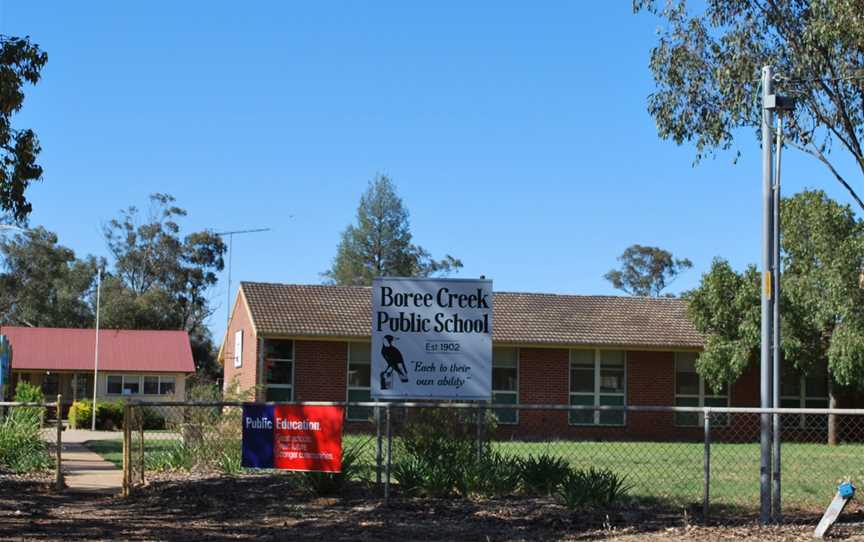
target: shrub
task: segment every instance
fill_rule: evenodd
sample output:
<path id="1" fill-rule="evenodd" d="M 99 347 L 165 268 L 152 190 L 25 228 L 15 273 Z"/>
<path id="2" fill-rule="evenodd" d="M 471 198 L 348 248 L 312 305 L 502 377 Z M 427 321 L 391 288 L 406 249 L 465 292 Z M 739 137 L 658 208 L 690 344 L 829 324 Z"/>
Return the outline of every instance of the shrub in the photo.
<path id="1" fill-rule="evenodd" d="M 146 430 L 161 430 L 166 428 L 166 422 L 165 418 L 158 410 L 144 406 L 141 410 L 143 417 L 143 428 Z"/>
<path id="2" fill-rule="evenodd" d="M 327 496 L 340 494 L 348 481 L 360 479 L 363 468 L 360 462 L 364 449 L 368 443 L 364 442 L 343 447 L 341 461 L 341 473 L 307 472 L 302 473 L 301 484 L 308 491 L 318 496 Z"/>
<path id="3" fill-rule="evenodd" d="M 51 461 L 46 442 L 41 438 L 40 429 L 44 408 L 36 407 L 13 407 L 10 412 L 0 424 L 0 468 L 8 469 L 17 472 L 27 472 L 37 470 L 46 469 L 51 465 Z M 15 400 L 19 402 L 43 402 L 44 398 L 40 389 L 26 382 L 20 382 L 16 388 Z"/>
<path id="4" fill-rule="evenodd" d="M 583 507 L 607 507 L 626 496 L 631 487 L 625 483 L 627 477 L 618 475 L 607 469 L 596 469 L 592 467 L 588 469 L 571 469 L 563 478 L 555 493 L 564 505 L 571 509 Z"/>
<path id="5" fill-rule="evenodd" d="M 115 430 L 123 427 L 124 405 L 126 404 L 121 400 L 115 400 L 117 401 L 97 402 L 97 411 L 96 415 L 97 421 L 97 428 L 105 430 Z"/>
<path id="6" fill-rule="evenodd" d="M 427 465 L 422 461 L 412 456 L 410 456 L 404 460 L 393 464 L 391 468 L 391 473 L 399 484 L 399 489 L 407 495 L 411 495 L 417 493 L 423 488 L 428 476 L 427 469 Z"/>
<path id="7" fill-rule="evenodd" d="M 541 454 L 536 456 L 530 455 L 521 461 L 522 479 L 523 486 L 527 492 L 549 496 L 553 494 L 561 481 L 570 471 L 567 461 L 561 458 L 547 454 Z"/>
<path id="8" fill-rule="evenodd" d="M 516 458 L 508 457 L 493 451 L 483 455 L 479 462 L 475 461 L 468 466 L 465 473 L 465 479 L 468 483 L 465 492 L 489 496 L 505 496 L 513 494 L 519 489 L 522 479 L 522 463 Z"/>
<path id="9" fill-rule="evenodd" d="M 88 400 L 79 400 L 73 402 L 68 412 L 68 420 L 70 427 L 74 429 L 89 428 L 92 424 L 92 402 Z"/>

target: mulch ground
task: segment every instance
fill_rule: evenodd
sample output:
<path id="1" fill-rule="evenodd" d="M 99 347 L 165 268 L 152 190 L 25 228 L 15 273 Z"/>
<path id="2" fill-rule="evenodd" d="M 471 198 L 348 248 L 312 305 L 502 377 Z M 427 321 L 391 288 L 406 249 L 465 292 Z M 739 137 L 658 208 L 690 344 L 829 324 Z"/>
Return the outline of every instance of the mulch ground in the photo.
<path id="1" fill-rule="evenodd" d="M 375 490 L 356 484 L 341 498 L 317 498 L 301 491 L 290 476 L 272 476 L 206 477 L 189 480 L 169 477 L 152 483 L 125 500 L 119 497 L 55 494 L 49 480 L 0 477 L 0 540 L 101 540 L 166 541 L 313 540 L 320 542 L 347 540 L 391 541 L 418 540 L 622 540 L 689 540 L 703 542 L 717 540 L 810 540 L 818 516 L 802 514 L 779 526 L 760 527 L 750 518 L 729 516 L 718 510 L 717 517 L 723 517 L 723 525 L 699 525 L 688 511 L 632 504 L 602 513 L 569 511 L 551 500 L 522 498 L 477 500 L 407 498 L 395 494 L 386 508 Z M 864 513 L 854 505 L 832 534 L 832 539 L 864 541 Z"/>

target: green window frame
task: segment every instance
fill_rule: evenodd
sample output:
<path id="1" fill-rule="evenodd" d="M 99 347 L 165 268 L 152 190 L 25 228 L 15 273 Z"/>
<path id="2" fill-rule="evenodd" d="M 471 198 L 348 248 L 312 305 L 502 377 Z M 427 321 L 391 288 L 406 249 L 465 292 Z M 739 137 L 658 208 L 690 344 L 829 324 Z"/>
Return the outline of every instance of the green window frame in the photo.
<path id="1" fill-rule="evenodd" d="M 729 384 L 723 386 L 722 390 L 714 390 L 707 385 L 703 377 L 699 375 L 696 369 L 697 352 L 675 352 L 675 406 L 686 407 L 729 407 Z M 704 427 L 704 421 L 703 413 L 687 412 L 675 412 L 675 425 L 681 427 Z M 711 425 L 716 426 L 727 426 L 729 422 L 727 413 L 712 415 Z"/>
<path id="2" fill-rule="evenodd" d="M 348 342 L 347 371 L 347 402 L 371 402 L 371 343 Z M 374 409 L 370 407 L 348 406 L 346 410 L 346 419 L 350 421 L 367 422 L 371 421 L 374 415 Z"/>
<path id="3" fill-rule="evenodd" d="M 518 395 L 519 391 L 519 352 L 517 347 L 493 347 L 492 356 L 492 404 L 508 404 L 519 405 Z M 514 425 L 519 423 L 519 410 L 515 408 L 497 408 L 492 411 L 500 425 Z"/>
<path id="4" fill-rule="evenodd" d="M 569 397 L 571 406 L 626 406 L 627 378 L 627 356 L 624 350 L 587 349 L 570 349 L 569 354 Z M 570 425 L 587 426 L 626 426 L 626 411 L 600 411 L 580 410 L 569 412 L 568 420 Z"/>
<path id="5" fill-rule="evenodd" d="M 271 339 L 264 339 L 264 377 L 265 401 L 288 402 L 293 400 L 295 357 L 295 345 L 293 340 Z"/>
<path id="6" fill-rule="evenodd" d="M 814 366 L 806 373 L 801 372 L 788 363 L 783 363 L 781 381 L 781 408 L 828 408 L 829 404 L 827 367 L 823 364 Z M 819 416 L 800 414 L 789 414 L 781 416 L 783 428 L 794 429 L 810 429 L 827 430 L 827 416 Z"/>

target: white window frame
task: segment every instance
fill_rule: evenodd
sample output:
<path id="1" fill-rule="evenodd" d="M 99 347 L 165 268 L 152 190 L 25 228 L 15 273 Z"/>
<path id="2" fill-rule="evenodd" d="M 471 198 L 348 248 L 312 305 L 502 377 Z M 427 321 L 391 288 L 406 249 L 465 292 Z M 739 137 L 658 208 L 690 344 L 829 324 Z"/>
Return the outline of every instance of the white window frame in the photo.
<path id="1" fill-rule="evenodd" d="M 176 394 L 177 381 L 176 376 L 167 375 L 144 374 L 146 375 L 141 375 L 141 391 L 140 395 L 145 395 L 153 397 L 156 396 L 172 395 Z M 157 378 L 157 393 L 153 394 L 145 393 L 144 388 L 144 381 L 148 378 Z M 174 391 L 170 394 L 166 394 L 162 393 L 162 381 L 174 380 Z"/>
<path id="2" fill-rule="evenodd" d="M 492 397 L 492 402 L 495 403 L 494 398 L 496 394 L 514 395 L 516 400 L 512 408 L 516 412 L 515 422 L 497 420 L 498 425 L 519 425 L 519 415 L 520 411 L 518 407 L 520 403 L 519 396 L 521 379 L 520 370 L 520 357 L 521 353 L 518 347 L 493 346 L 492 368 L 494 371 L 494 349 L 497 348 L 511 349 L 515 350 L 516 370 L 516 390 L 504 390 L 496 391 L 494 388 L 494 380 L 490 385 Z M 503 406 L 500 410 L 505 410 Z M 506 410 L 511 410 L 508 407 Z"/>
<path id="3" fill-rule="evenodd" d="M 371 343 L 358 342 L 346 343 L 347 347 L 346 382 L 346 401 L 350 401 L 350 391 L 369 391 L 371 400 L 371 381 L 372 377 L 371 368 L 372 362 L 371 347 Z M 350 383 L 348 374 L 352 363 L 351 356 L 352 345 L 365 345 L 369 348 L 370 352 L 368 363 L 370 367 L 370 379 L 369 386 L 365 387 L 359 386 L 351 386 Z M 350 415 L 351 409 L 346 407 L 346 420 L 353 422 L 369 422 L 368 418 L 351 417 Z M 365 362 L 359 362 L 352 362 L 358 364 L 362 364 Z"/>
<path id="4" fill-rule="evenodd" d="M 143 375 L 139 374 L 132 375 L 130 374 L 107 374 L 105 378 L 106 388 L 106 395 L 117 396 L 121 397 L 126 396 L 132 396 L 143 395 Z M 108 379 L 111 377 L 121 377 L 121 391 L 119 394 L 110 392 L 108 388 Z M 123 391 L 127 380 L 138 379 L 138 393 L 123 394 Z M 146 376 L 152 376 L 151 374 Z"/>
<path id="5" fill-rule="evenodd" d="M 242 368 L 243 358 L 242 360 L 243 348 L 243 330 L 241 329 L 235 331 L 234 338 L 234 368 Z M 292 346 L 292 356 L 293 354 L 293 344 Z"/>
<path id="6" fill-rule="evenodd" d="M 290 389 L 290 397 L 289 401 L 295 400 L 294 388 L 296 380 L 296 341 L 293 339 L 282 339 L 276 338 L 266 339 L 265 337 L 263 354 L 264 370 L 262 376 L 264 380 L 264 385 L 265 401 L 268 388 L 281 389 Z M 287 362 L 291 362 L 291 384 L 271 384 L 266 382 L 266 367 L 268 361 Z M 291 358 L 268 358 L 266 352 L 266 343 L 268 340 L 273 341 L 290 341 L 292 346 L 291 351 Z"/>
<path id="7" fill-rule="evenodd" d="M 572 396 L 593 397 L 593 406 L 600 406 L 600 396 L 619 396 L 623 398 L 622 406 L 626 407 L 629 376 L 628 371 L 628 354 L 626 350 L 616 349 L 604 349 L 574 348 L 568 350 L 568 405 L 572 405 Z M 611 351 L 622 352 L 624 356 L 623 364 L 624 368 L 624 387 L 623 392 L 600 392 L 601 377 L 601 355 L 602 351 Z M 593 392 L 572 392 L 572 367 L 574 351 L 594 351 L 594 361 L 593 382 L 594 388 Z M 601 423 L 600 410 L 594 410 L 592 423 L 574 423 L 570 414 L 575 411 L 568 411 L 568 424 L 572 426 L 589 427 L 597 426 L 606 427 L 625 427 L 627 423 L 627 412 L 623 410 L 622 423 Z"/>
<path id="8" fill-rule="evenodd" d="M 699 383 L 699 387 L 698 394 L 680 394 L 677 392 L 679 354 L 694 354 L 694 352 L 675 352 L 673 369 L 674 371 L 674 406 L 678 406 L 677 403 L 679 398 L 692 399 L 698 399 L 698 408 L 704 408 L 706 399 L 725 399 L 727 408 L 731 403 L 731 385 L 727 384 L 726 389 L 726 394 L 722 395 L 714 393 L 706 394 L 707 387 L 703 376 L 696 372 Z M 674 415 L 674 423 L 676 427 L 685 427 L 700 428 L 704 427 L 704 414 L 697 413 L 697 424 L 685 424 L 679 423 L 679 417 Z M 724 427 L 729 425 L 728 415 L 723 418 L 716 418 L 712 417 L 712 425 Z"/>

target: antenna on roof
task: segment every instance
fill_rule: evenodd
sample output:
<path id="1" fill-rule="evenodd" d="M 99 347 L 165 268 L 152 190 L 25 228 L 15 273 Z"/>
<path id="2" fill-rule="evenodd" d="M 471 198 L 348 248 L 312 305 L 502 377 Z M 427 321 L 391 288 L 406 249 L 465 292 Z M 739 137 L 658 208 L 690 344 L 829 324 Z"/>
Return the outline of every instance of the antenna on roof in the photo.
<path id="1" fill-rule="evenodd" d="M 229 257 L 228 268 L 228 282 L 227 295 L 226 314 L 227 312 L 226 322 L 230 324 L 231 310 L 231 275 L 233 246 L 233 236 L 235 235 L 257 233 L 270 231 L 270 228 L 259 228 L 257 229 L 240 230 L 220 232 L 216 232 L 215 235 L 223 237 L 227 236 L 229 245 L 228 252 Z"/>

